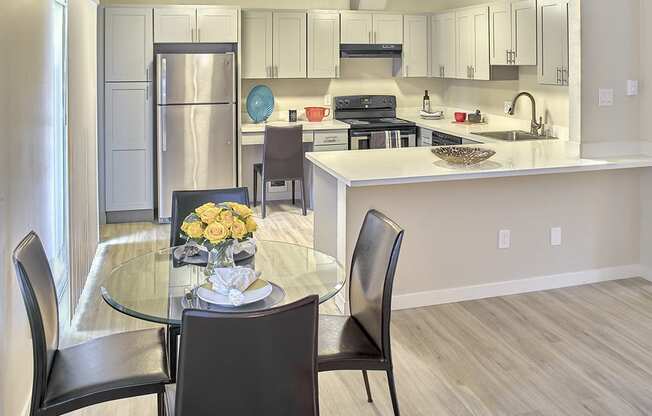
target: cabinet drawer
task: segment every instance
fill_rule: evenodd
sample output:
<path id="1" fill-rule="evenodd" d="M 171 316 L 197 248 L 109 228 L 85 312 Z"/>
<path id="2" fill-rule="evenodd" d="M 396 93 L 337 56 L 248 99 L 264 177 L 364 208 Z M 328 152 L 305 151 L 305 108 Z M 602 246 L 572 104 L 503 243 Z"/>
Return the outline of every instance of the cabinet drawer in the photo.
<path id="1" fill-rule="evenodd" d="M 264 132 L 258 133 L 242 133 L 242 145 L 260 145 L 264 144 Z M 302 137 L 302 141 L 305 143 L 309 143 L 313 142 L 313 131 L 304 131 Z"/>
<path id="2" fill-rule="evenodd" d="M 333 131 L 314 131 L 314 146 L 327 145 L 341 145 L 345 144 L 348 145 L 348 131 L 344 130 L 337 130 Z"/>

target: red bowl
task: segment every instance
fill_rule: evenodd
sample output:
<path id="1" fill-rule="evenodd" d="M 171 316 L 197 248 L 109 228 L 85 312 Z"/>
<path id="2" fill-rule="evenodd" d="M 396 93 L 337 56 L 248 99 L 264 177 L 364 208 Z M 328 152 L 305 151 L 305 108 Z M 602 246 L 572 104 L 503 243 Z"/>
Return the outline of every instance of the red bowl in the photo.
<path id="1" fill-rule="evenodd" d="M 454 115 L 456 122 L 461 123 L 465 122 L 467 117 L 467 113 L 461 112 L 455 112 Z"/>

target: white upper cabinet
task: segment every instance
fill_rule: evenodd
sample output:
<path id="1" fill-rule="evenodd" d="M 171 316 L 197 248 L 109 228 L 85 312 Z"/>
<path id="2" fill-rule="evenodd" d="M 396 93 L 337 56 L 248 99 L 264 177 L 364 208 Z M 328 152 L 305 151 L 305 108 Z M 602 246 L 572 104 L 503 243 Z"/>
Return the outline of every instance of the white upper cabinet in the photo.
<path id="1" fill-rule="evenodd" d="M 154 9 L 154 43 L 190 43 L 194 42 L 211 43 L 236 43 L 238 39 L 238 9 L 231 7 L 202 7 L 168 6 Z"/>
<path id="2" fill-rule="evenodd" d="M 341 43 L 346 44 L 369 44 L 373 43 L 373 17 L 371 13 L 349 12 L 343 10 L 340 14 L 341 18 Z"/>
<path id="3" fill-rule="evenodd" d="M 373 43 L 378 44 L 403 44 L 403 15 L 397 14 L 373 14 Z"/>
<path id="4" fill-rule="evenodd" d="M 307 64 L 306 44 L 307 20 L 305 12 L 274 12 L 273 17 L 273 78 L 306 78 L 307 74 L 306 68 Z"/>
<path id="5" fill-rule="evenodd" d="M 489 9 L 490 25 L 490 59 L 491 65 L 507 65 L 511 64 L 512 41 L 511 38 L 511 18 L 509 8 L 509 0 L 496 2 L 491 4 Z"/>
<path id="6" fill-rule="evenodd" d="M 206 43 L 234 43 L 238 42 L 238 9 L 234 8 L 212 7 L 201 7 L 197 9 L 197 42 Z"/>
<path id="7" fill-rule="evenodd" d="M 338 12 L 323 11 L 325 12 L 308 12 L 308 45 L 307 49 L 308 57 L 308 78 L 334 78 L 339 77 L 340 53 L 340 17 Z"/>
<path id="8" fill-rule="evenodd" d="M 430 41 L 431 53 L 430 51 L 431 63 L 430 68 L 431 76 L 441 78 L 452 78 L 456 77 L 456 24 L 455 12 L 441 13 L 431 16 Z"/>
<path id="9" fill-rule="evenodd" d="M 539 82 L 543 84 L 560 85 L 568 85 L 568 48 L 569 42 L 568 19 L 568 0 L 540 0 L 538 8 L 538 25 L 539 51 L 538 74 Z"/>
<path id="10" fill-rule="evenodd" d="M 456 12 L 457 63 L 457 77 L 465 79 L 489 80 L 491 77 L 489 58 L 489 7 L 482 6 L 462 9 Z"/>
<path id="11" fill-rule="evenodd" d="M 154 8 L 154 43 L 188 43 L 195 42 L 196 36 L 196 8 L 192 7 L 165 7 L 163 8 Z"/>
<path id="12" fill-rule="evenodd" d="M 426 77 L 429 75 L 428 66 L 429 62 L 428 45 L 428 17 L 423 15 L 404 15 L 403 58 L 403 73 L 404 77 Z"/>
<path id="13" fill-rule="evenodd" d="M 242 77 L 246 79 L 263 79 L 272 77 L 273 55 L 273 13 L 270 11 L 255 11 L 243 11 L 242 16 Z"/>
<path id="14" fill-rule="evenodd" d="M 110 82 L 126 82 L 150 81 L 153 61 L 153 42 L 152 38 L 153 14 L 153 8 L 106 8 L 105 13 L 105 81 Z"/>
<path id="15" fill-rule="evenodd" d="M 506 0 L 490 4 L 490 57 L 492 65 L 537 65 L 537 33 L 536 0 Z"/>
<path id="16" fill-rule="evenodd" d="M 128 83 L 107 83 L 105 89 L 105 147 L 106 211 L 147 210 L 153 209 L 153 113 L 151 82 L 130 82 Z"/>
<path id="17" fill-rule="evenodd" d="M 403 44 L 403 15 L 399 14 L 373 13 L 350 11 L 341 11 L 341 43 L 348 44 Z"/>
<path id="18" fill-rule="evenodd" d="M 512 58 L 512 64 L 519 65 L 537 65 L 537 25 L 536 0 L 511 0 L 511 16 L 512 46 L 513 55 Z"/>

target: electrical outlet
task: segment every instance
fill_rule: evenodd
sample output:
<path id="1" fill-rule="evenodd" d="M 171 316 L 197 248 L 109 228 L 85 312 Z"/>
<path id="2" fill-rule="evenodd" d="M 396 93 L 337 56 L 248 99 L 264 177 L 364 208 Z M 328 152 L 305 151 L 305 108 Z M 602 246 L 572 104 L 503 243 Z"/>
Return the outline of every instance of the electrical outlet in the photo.
<path id="1" fill-rule="evenodd" d="M 510 101 L 505 101 L 504 104 L 504 112 L 505 114 L 509 114 L 511 112 L 512 108 L 512 102 Z"/>
<path id="2" fill-rule="evenodd" d="M 614 90 L 612 89 L 599 89 L 599 106 L 603 107 L 608 106 L 613 106 L 614 104 Z"/>
<path id="3" fill-rule="evenodd" d="M 627 95 L 630 96 L 637 96 L 639 93 L 639 84 L 638 80 L 628 80 L 627 83 Z"/>
<path id="4" fill-rule="evenodd" d="M 550 242 L 551 246 L 561 246 L 562 242 L 562 231 L 561 227 L 552 227 L 550 231 Z"/>
<path id="5" fill-rule="evenodd" d="M 498 248 L 501 249 L 509 249 L 511 246 L 511 231 L 509 230 L 501 230 L 499 231 L 498 240 Z"/>
<path id="6" fill-rule="evenodd" d="M 329 106 L 333 105 L 332 104 L 332 95 L 328 94 L 324 96 L 324 105 Z"/>

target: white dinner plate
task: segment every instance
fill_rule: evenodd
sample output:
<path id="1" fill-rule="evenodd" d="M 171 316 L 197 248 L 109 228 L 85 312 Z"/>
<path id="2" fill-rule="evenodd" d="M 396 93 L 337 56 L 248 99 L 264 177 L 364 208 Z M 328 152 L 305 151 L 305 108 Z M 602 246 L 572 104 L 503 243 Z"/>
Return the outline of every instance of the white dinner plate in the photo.
<path id="1" fill-rule="evenodd" d="M 197 289 L 196 293 L 199 298 L 206 302 L 220 306 L 227 307 L 236 307 L 253 303 L 265 299 L 272 293 L 273 289 L 272 285 L 266 281 L 263 287 L 257 289 L 247 290 L 243 293 L 244 297 L 242 304 L 237 306 L 232 304 L 228 296 L 220 294 L 214 291 L 201 287 Z"/>

